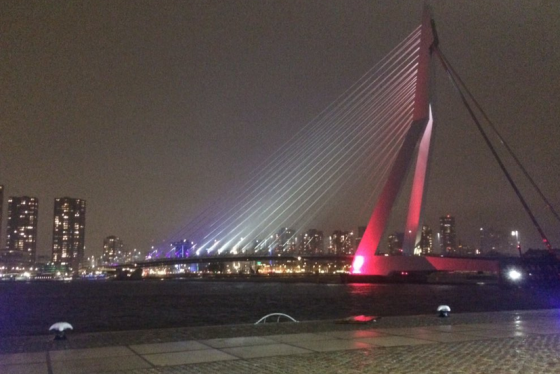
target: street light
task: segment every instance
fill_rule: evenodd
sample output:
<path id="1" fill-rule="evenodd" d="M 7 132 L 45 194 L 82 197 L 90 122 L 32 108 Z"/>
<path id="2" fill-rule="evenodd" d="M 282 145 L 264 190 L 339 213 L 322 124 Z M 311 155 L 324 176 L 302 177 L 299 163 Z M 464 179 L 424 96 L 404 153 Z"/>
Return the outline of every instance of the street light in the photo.
<path id="1" fill-rule="evenodd" d="M 515 230 L 511 232 L 511 234 L 514 238 L 515 236 L 515 245 L 518 251 L 520 256 L 522 255 L 521 250 L 521 248 L 519 238 L 519 232 L 516 230 Z"/>

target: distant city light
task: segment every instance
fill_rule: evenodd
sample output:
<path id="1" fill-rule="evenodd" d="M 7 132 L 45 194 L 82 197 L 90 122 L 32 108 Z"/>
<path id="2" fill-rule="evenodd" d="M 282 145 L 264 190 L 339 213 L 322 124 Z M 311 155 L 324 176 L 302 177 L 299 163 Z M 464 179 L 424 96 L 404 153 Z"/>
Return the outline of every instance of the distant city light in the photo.
<path id="1" fill-rule="evenodd" d="M 522 273 L 515 269 L 510 269 L 507 274 L 508 278 L 512 280 L 513 281 L 518 281 L 522 279 Z"/>

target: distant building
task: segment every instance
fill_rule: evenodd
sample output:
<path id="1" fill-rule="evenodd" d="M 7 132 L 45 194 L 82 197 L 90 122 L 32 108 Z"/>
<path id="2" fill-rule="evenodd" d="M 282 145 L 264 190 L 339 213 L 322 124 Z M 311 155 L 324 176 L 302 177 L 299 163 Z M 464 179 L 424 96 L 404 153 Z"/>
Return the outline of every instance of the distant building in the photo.
<path id="1" fill-rule="evenodd" d="M 402 249 L 403 245 L 404 237 L 404 233 L 400 232 L 396 232 L 393 234 L 389 235 L 387 245 L 388 243 L 388 254 L 393 255 L 402 255 L 403 251 Z"/>
<path id="2" fill-rule="evenodd" d="M 493 228 L 480 228 L 480 248 L 481 252 L 485 255 L 502 254 L 507 253 L 510 246 L 509 237 L 502 232 L 498 230 L 494 230 Z"/>
<path id="3" fill-rule="evenodd" d="M 456 234 L 455 217 L 448 215 L 440 217 L 440 236 L 441 254 L 446 255 L 451 255 L 457 253 L 457 243 Z"/>
<path id="4" fill-rule="evenodd" d="M 8 201 L 8 212 L 6 248 L 5 261 L 9 267 L 16 267 L 31 266 L 35 264 L 36 255 L 38 210 L 38 198 L 24 196 L 22 197 L 10 197 Z"/>
<path id="5" fill-rule="evenodd" d="M 420 240 L 419 244 L 420 250 L 420 254 L 426 256 L 424 255 L 432 254 L 433 252 L 433 236 L 432 229 L 427 225 L 423 225 L 422 228 Z"/>
<path id="6" fill-rule="evenodd" d="M 296 235 L 295 236 L 296 231 L 294 229 L 286 228 L 281 228 L 276 236 L 275 246 L 274 247 L 275 253 L 294 253 L 296 249 L 297 244 Z"/>
<path id="7" fill-rule="evenodd" d="M 302 235 L 300 246 L 301 244 L 301 253 L 308 255 L 316 255 L 324 253 L 324 236 L 322 231 L 315 229 L 311 229 Z"/>
<path id="8" fill-rule="evenodd" d="M 335 230 L 330 237 L 329 254 L 336 255 L 351 255 L 355 252 L 353 232 L 337 230 Z"/>
<path id="9" fill-rule="evenodd" d="M 53 236 L 52 261 L 56 264 L 69 265 L 72 271 L 76 271 L 83 266 L 85 242 L 86 201 L 82 199 L 65 197 L 61 198 L 56 198 L 54 202 L 54 215 Z"/>
<path id="10" fill-rule="evenodd" d="M 102 265 L 109 265 L 121 262 L 124 255 L 124 248 L 123 241 L 119 238 L 115 236 L 109 236 L 104 239 L 103 246 Z"/>
<path id="11" fill-rule="evenodd" d="M 126 252 L 125 259 L 124 263 L 129 263 L 136 262 L 144 260 L 143 259 L 141 251 L 140 251 L 136 249 L 132 249 L 132 250 Z M 190 255 L 194 255 L 194 253 L 190 252 L 193 253 Z M 191 250 L 193 249 L 191 246 Z"/>
<path id="12" fill-rule="evenodd" d="M 480 254 L 480 251 L 470 247 L 471 246 L 460 244 L 458 244 L 458 246 L 457 253 L 461 256 L 475 256 Z"/>

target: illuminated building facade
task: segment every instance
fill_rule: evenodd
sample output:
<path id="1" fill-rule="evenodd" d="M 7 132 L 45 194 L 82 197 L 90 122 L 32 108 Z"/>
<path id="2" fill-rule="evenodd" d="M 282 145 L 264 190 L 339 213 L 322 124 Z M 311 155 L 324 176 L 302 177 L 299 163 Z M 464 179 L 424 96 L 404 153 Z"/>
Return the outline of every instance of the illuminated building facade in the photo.
<path id="1" fill-rule="evenodd" d="M 53 237 L 52 260 L 55 264 L 68 265 L 73 271 L 77 271 L 83 264 L 85 241 L 86 201 L 82 199 L 65 197 L 61 198 L 56 198 L 54 204 L 54 216 Z"/>
<path id="2" fill-rule="evenodd" d="M 508 238 L 503 232 L 489 228 L 480 228 L 480 248 L 481 252 L 485 255 L 500 254 L 507 253 L 509 245 Z"/>
<path id="3" fill-rule="evenodd" d="M 420 253 L 421 255 L 425 255 L 432 254 L 433 252 L 433 236 L 432 229 L 427 225 L 423 225 L 422 228 L 419 246 L 420 248 Z"/>
<path id="4" fill-rule="evenodd" d="M 353 232 L 343 231 L 337 230 L 333 232 L 330 238 L 329 254 L 338 255 L 350 255 L 354 254 L 355 250 L 353 236 Z"/>
<path id="5" fill-rule="evenodd" d="M 388 253 L 391 255 L 402 255 L 403 251 L 404 233 L 400 232 L 395 232 L 395 233 L 388 236 Z"/>
<path id="6" fill-rule="evenodd" d="M 36 257 L 37 225 L 38 217 L 38 199 L 34 197 L 22 196 L 24 197 L 10 197 L 8 201 L 7 241 L 7 248 L 6 257 L 8 265 L 13 266 L 25 266 L 34 265 Z"/>
<path id="7" fill-rule="evenodd" d="M 109 236 L 104 239 L 103 246 L 102 264 L 107 265 L 118 263 L 120 259 L 124 254 L 124 248 L 123 241 L 119 238 L 115 236 Z"/>
<path id="8" fill-rule="evenodd" d="M 294 253 L 296 249 L 297 243 L 294 229 L 286 228 L 282 228 L 276 236 L 276 244 L 275 253 Z"/>
<path id="9" fill-rule="evenodd" d="M 314 255 L 319 254 L 323 254 L 324 248 L 324 236 L 322 231 L 315 229 L 310 229 L 302 236 L 301 245 L 301 252 L 304 254 Z"/>
<path id="10" fill-rule="evenodd" d="M 447 215 L 440 218 L 440 236 L 441 254 L 445 255 L 454 254 L 457 252 L 457 243 L 456 234 L 455 217 Z"/>

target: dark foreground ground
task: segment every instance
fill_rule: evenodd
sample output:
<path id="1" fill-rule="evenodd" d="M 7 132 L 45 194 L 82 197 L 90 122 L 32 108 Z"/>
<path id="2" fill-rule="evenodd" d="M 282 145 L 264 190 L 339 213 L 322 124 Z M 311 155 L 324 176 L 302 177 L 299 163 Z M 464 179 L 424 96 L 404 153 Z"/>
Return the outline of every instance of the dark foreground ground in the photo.
<path id="1" fill-rule="evenodd" d="M 360 325 L 343 324 L 330 320 L 259 325 L 235 325 L 113 332 L 70 334 L 67 341 L 54 341 L 51 336 L 14 337 L 0 338 L 0 372 L 4 374 L 58 374 L 119 373 L 123 374 L 238 373 L 335 373 L 342 374 L 373 373 L 460 373 L 464 374 L 485 373 L 560 373 L 560 312 L 556 310 L 539 310 L 453 314 L 448 318 L 439 318 L 434 315 L 391 317 L 382 318 L 373 323 Z"/>

